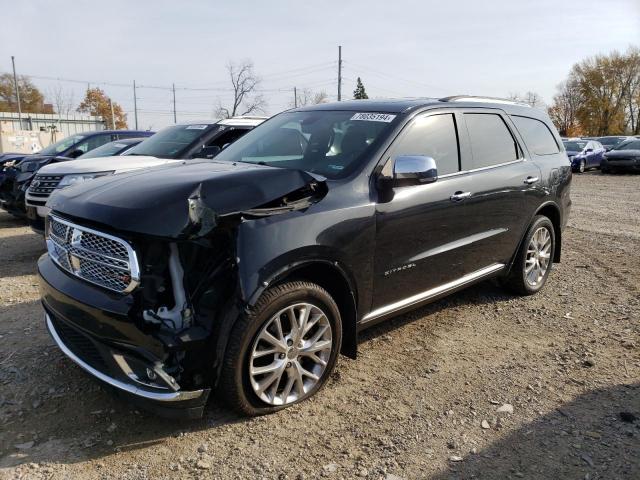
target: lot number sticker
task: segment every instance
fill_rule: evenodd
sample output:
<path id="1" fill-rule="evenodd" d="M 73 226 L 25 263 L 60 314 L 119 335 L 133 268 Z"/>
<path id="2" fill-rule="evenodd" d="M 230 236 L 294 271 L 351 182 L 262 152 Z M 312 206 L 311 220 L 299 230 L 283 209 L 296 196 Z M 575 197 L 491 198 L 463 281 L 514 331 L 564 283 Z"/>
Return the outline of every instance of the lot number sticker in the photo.
<path id="1" fill-rule="evenodd" d="M 352 116 L 350 120 L 370 121 L 383 122 L 387 123 L 393 121 L 396 115 L 387 114 L 383 113 L 357 113 Z"/>
<path id="2" fill-rule="evenodd" d="M 190 125 L 185 128 L 187 129 L 194 129 L 203 130 L 207 128 L 209 126 L 207 125 Z"/>

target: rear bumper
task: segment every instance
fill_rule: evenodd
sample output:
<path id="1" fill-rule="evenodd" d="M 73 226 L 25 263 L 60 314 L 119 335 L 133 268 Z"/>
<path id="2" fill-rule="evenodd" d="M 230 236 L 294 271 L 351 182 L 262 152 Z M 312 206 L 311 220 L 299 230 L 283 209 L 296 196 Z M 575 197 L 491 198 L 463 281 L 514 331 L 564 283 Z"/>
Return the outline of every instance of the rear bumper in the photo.
<path id="1" fill-rule="evenodd" d="M 190 390 L 181 388 L 175 380 L 164 368 L 163 363 L 153 348 L 145 349 L 130 344 L 123 335 L 124 331 L 116 329 L 116 322 L 127 323 L 131 332 L 134 327 L 125 315 L 126 305 L 121 305 L 122 311 L 118 311 L 96 292 L 91 305 L 98 304 L 96 308 L 77 300 L 68 291 L 70 285 L 76 287 L 77 296 L 82 298 L 94 288 L 73 280 L 54 265 L 44 255 L 39 262 L 40 281 L 46 326 L 52 338 L 65 355 L 96 379 L 110 387 L 136 405 L 162 416 L 174 418 L 197 418 L 201 417 L 210 392 L 209 388 Z M 149 341 L 147 346 L 152 347 L 154 342 Z"/>

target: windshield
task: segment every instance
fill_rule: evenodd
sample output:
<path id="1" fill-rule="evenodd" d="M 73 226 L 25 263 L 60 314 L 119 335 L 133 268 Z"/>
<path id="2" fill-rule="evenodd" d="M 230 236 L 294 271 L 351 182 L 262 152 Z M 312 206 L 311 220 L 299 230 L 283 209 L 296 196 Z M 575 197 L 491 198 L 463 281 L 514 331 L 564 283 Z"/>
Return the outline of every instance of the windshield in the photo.
<path id="1" fill-rule="evenodd" d="M 564 142 L 565 149 L 568 151 L 582 151 L 585 147 L 587 142 L 568 141 L 570 142 Z"/>
<path id="2" fill-rule="evenodd" d="M 41 155 L 55 155 L 66 150 L 83 139 L 85 138 L 85 136 L 79 135 L 75 135 L 66 138 L 55 143 L 50 145 L 42 150 L 37 154 Z"/>
<path id="3" fill-rule="evenodd" d="M 640 140 L 633 140 L 622 143 L 615 148 L 615 150 L 640 150 Z"/>
<path id="4" fill-rule="evenodd" d="M 599 139 L 600 143 L 606 146 L 610 146 L 619 144 L 621 141 L 625 139 L 625 137 L 612 137 L 608 138 L 601 138 Z"/>
<path id="5" fill-rule="evenodd" d="M 215 157 L 215 161 L 239 161 L 302 170 L 319 174 L 328 178 L 340 178 L 346 176 L 359 162 L 364 153 L 375 140 L 382 137 L 382 133 L 390 128 L 390 123 L 397 115 L 381 113 L 359 113 L 355 111 L 306 111 L 300 112 L 283 113 L 264 123 L 225 149 Z"/>
<path id="6" fill-rule="evenodd" d="M 153 135 L 126 153 L 126 155 L 146 155 L 161 158 L 178 158 L 191 148 L 192 144 L 210 130 L 211 124 L 199 124 L 197 125 L 179 125 L 166 128 Z"/>
<path id="7" fill-rule="evenodd" d="M 119 141 L 114 141 L 101 146 L 90 151 L 78 157 L 78 159 L 82 159 L 113 156 L 121 154 L 122 151 L 128 148 L 132 148 L 135 144 L 128 143 L 124 143 Z"/>

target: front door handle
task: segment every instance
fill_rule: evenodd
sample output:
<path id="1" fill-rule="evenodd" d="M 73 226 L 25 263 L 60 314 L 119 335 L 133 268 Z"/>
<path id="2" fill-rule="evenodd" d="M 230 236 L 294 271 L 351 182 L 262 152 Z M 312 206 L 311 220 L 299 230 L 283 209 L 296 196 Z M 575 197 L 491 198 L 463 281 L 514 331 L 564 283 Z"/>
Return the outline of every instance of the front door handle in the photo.
<path id="1" fill-rule="evenodd" d="M 461 201 L 471 196 L 471 192 L 466 192 L 458 191 L 451 195 L 449 200 L 454 201 Z"/>
<path id="2" fill-rule="evenodd" d="M 539 181 L 539 177 L 529 176 L 524 180 L 525 185 L 526 184 L 533 184 Z"/>

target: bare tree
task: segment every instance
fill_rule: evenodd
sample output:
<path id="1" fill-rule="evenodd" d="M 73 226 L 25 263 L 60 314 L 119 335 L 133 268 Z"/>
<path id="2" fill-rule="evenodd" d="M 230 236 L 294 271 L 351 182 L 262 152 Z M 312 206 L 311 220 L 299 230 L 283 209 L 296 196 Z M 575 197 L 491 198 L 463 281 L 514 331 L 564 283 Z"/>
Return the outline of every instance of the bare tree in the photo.
<path id="1" fill-rule="evenodd" d="M 574 75 L 570 75 L 568 79 L 560 83 L 557 87 L 558 92 L 553 98 L 553 103 L 548 109 L 549 115 L 560 133 L 567 136 L 578 136 L 583 134 L 583 130 L 578 120 L 577 113 L 583 99 L 578 81 Z"/>
<path id="2" fill-rule="evenodd" d="M 523 96 L 518 93 L 511 93 L 508 95 L 508 99 L 515 101 L 529 104 L 532 107 L 543 107 L 544 103 L 541 97 L 537 92 L 527 91 Z"/>
<path id="3" fill-rule="evenodd" d="M 318 104 L 327 103 L 329 99 L 328 100 L 328 95 L 325 91 L 321 91 L 314 94 L 313 104 Z"/>
<path id="4" fill-rule="evenodd" d="M 305 88 L 306 89 L 298 89 L 296 95 L 296 100 L 291 102 L 290 105 L 292 107 L 299 106 L 314 105 L 328 102 L 328 95 L 325 91 L 313 92 L 309 89 Z"/>
<path id="5" fill-rule="evenodd" d="M 68 115 L 74 108 L 74 94 L 72 90 L 63 89 L 62 85 L 59 84 L 47 90 L 47 96 L 53 104 L 56 113 L 60 115 Z"/>
<path id="6" fill-rule="evenodd" d="M 264 112 L 266 102 L 262 95 L 256 93 L 260 84 L 261 80 L 254 72 L 253 67 L 253 63 L 249 60 L 245 60 L 237 64 L 231 61 L 227 65 L 227 71 L 232 85 L 233 93 L 233 101 L 231 106 L 225 107 L 220 103 L 216 111 L 217 116 L 223 118 L 228 118 L 240 115 L 246 115 Z"/>

